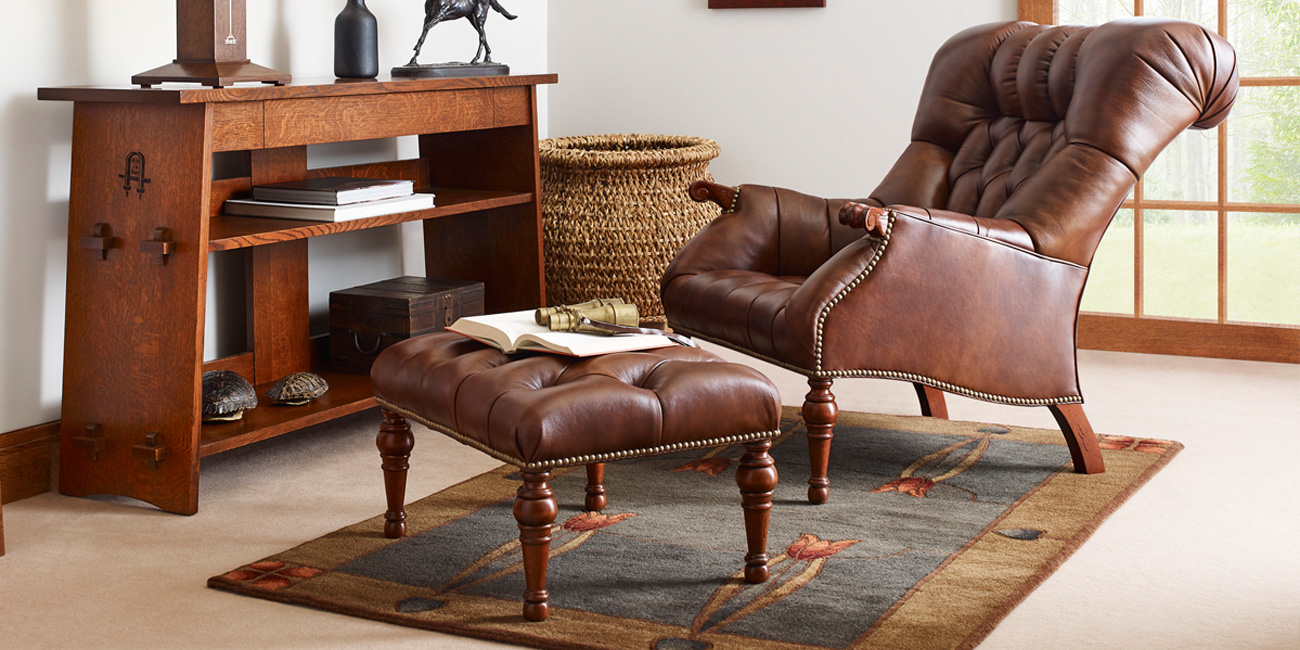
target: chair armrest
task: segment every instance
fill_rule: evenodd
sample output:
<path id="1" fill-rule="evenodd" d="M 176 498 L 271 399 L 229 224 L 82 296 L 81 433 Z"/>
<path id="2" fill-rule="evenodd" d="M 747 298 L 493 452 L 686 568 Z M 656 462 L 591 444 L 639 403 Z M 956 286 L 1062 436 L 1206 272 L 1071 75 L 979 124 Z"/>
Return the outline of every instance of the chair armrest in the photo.
<path id="1" fill-rule="evenodd" d="M 851 375 L 925 378 L 921 382 L 986 400 L 1009 402 L 1079 397 L 1075 369 L 1075 333 L 1079 301 L 1087 274 L 1085 267 L 1031 252 L 1017 246 L 920 217 L 889 210 L 885 237 L 865 238 L 846 247 L 813 274 L 792 297 L 787 308 L 788 322 L 811 323 L 817 369 Z"/>
<path id="2" fill-rule="evenodd" d="M 694 237 L 676 256 L 664 275 L 665 283 L 678 275 L 729 269 L 743 269 L 779 276 L 808 276 L 837 251 L 863 234 L 838 223 L 838 212 L 845 199 L 827 199 L 785 189 L 759 185 L 744 185 L 734 188 L 700 180 L 691 186 L 691 197 L 698 201 L 713 201 L 724 208 L 724 212 Z"/>
<path id="3" fill-rule="evenodd" d="M 693 183 L 689 188 L 688 193 L 694 201 L 699 202 L 712 201 L 721 207 L 724 214 L 734 211 L 737 199 L 741 188 L 726 186 L 708 181 L 701 180 Z"/>

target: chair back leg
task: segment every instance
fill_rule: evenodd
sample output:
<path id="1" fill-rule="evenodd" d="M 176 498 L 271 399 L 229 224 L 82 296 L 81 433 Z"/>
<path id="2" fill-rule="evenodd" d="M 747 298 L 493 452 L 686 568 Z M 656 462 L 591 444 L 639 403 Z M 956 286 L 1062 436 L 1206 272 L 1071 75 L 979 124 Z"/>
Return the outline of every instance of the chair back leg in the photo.
<path id="1" fill-rule="evenodd" d="M 913 385 L 919 400 L 922 416 L 944 419 L 949 419 L 944 393 L 940 390 L 914 381 Z"/>
<path id="2" fill-rule="evenodd" d="M 1091 474 L 1104 472 L 1105 468 L 1097 438 L 1080 404 L 1049 405 L 1051 411 L 1063 433 L 1073 461 L 1075 473 Z"/>

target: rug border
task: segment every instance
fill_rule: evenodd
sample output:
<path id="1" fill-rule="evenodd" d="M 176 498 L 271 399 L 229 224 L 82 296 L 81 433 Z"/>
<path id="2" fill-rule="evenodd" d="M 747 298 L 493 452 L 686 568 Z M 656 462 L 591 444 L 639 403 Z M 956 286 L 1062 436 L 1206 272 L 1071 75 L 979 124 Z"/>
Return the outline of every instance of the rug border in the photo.
<path id="1" fill-rule="evenodd" d="M 310 597 L 253 587 L 247 584 L 225 579 L 223 574 L 208 579 L 207 587 L 252 597 L 302 607 L 309 610 L 330 612 L 407 628 L 416 628 L 437 633 L 487 640 L 513 646 L 520 646 L 520 635 L 516 634 L 512 636 L 477 627 L 462 627 L 452 623 L 441 622 L 436 625 L 420 619 L 372 609 L 353 608 L 328 601 L 315 600 Z M 553 642 L 545 637 L 529 636 L 531 646 L 548 650 L 605 650 L 608 645 L 594 645 L 567 639 L 562 643 Z M 373 579 L 355 576 L 364 580 Z"/>
<path id="2" fill-rule="evenodd" d="M 507 632 L 479 626 L 465 627 L 442 620 L 435 623 L 400 613 L 355 607 L 351 605 L 325 601 L 311 595 L 272 590 L 254 586 L 250 583 L 226 578 L 236 568 L 207 579 L 209 588 L 314 610 L 336 613 L 393 625 L 514 645 L 528 645 L 549 650 L 604 650 L 608 644 L 595 644 L 570 638 L 558 639 L 526 633 L 521 635 L 517 628 Z M 1056 553 L 1044 561 L 994 608 L 955 646 L 953 650 L 971 650 L 981 643 L 1009 614 L 1054 573 L 1099 529 L 1101 525 L 1171 462 L 1185 447 L 1182 443 L 1170 440 L 1160 440 L 1167 445 L 1162 453 L 1108 500 L 1089 520 L 1082 522 L 1074 534 L 1064 542 Z M 1011 508 L 916 585 L 865 634 L 849 645 L 854 646 L 864 641 L 936 573 L 959 558 L 981 539 L 995 530 L 1014 508 Z M 925 420 L 944 428 L 950 424 L 993 425 L 997 423 L 968 420 L 935 420 L 921 416 L 895 415 L 854 411 L 855 416 Z M 430 496 L 467 484 L 506 469 L 517 470 L 516 466 L 507 463 L 434 491 Z M 287 555 L 324 537 L 320 536 L 268 556 L 264 560 Z M 798 407 L 783 407 L 783 415 L 803 424 Z M 382 518 L 382 514 L 339 528 L 326 536 Z M 1049 481 L 1040 484 L 1016 501 L 1023 502 L 1047 485 Z M 1010 425 L 1020 429 L 1051 431 L 1042 427 Z M 924 430 L 919 433 L 953 434 L 942 431 Z M 790 647 L 813 647 L 791 642 Z M 385 541 L 391 543 L 401 542 L 404 537 Z M 362 580 L 375 580 L 362 576 L 352 576 Z M 577 468 L 564 468 L 561 472 L 566 473 Z"/>
<path id="3" fill-rule="evenodd" d="M 986 620 L 974 629 L 954 650 L 971 650 L 981 643 L 1009 614 L 1054 573 L 1097 531 L 1104 522 L 1173 460 L 1185 447 L 1181 442 L 1169 440 L 1161 440 L 1170 443 L 1159 459 L 1154 462 L 1118 493 L 1089 521 L 1083 524 L 1073 537 L 1064 543 L 1058 553 L 1051 559 L 1045 562 L 995 609 Z M 1022 499 L 1041 489 L 1045 483 L 1040 485 Z M 996 520 L 980 537 L 991 532 Z M 960 556 L 960 552 L 953 557 Z"/>

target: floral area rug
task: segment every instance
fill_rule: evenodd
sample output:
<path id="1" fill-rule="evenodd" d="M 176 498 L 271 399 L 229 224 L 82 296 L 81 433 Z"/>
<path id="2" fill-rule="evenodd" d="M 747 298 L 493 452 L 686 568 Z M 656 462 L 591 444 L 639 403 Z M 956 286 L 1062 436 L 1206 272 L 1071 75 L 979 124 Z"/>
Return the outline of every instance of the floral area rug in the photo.
<path id="1" fill-rule="evenodd" d="M 650 648 L 656 650 L 835 648 L 971 648 L 1088 538 L 1100 523 L 1182 448 L 1177 442 L 1101 436 L 1107 472 L 1089 476 L 1073 474 L 1063 438 L 1058 431 L 841 412 L 831 453 L 831 502 L 817 507 L 806 503 L 807 459 L 803 425 L 795 409 L 786 409 L 782 438 L 772 450 L 780 476 L 769 531 L 770 580 L 757 586 L 743 583 L 744 527 L 734 474 L 741 447 L 690 452 L 608 464 L 606 471 L 608 506 L 602 514 L 583 512 L 585 471 L 566 471 L 551 482 L 560 508 L 552 538 L 548 583 L 552 616 L 543 623 L 526 623 L 521 616 L 522 565 L 512 504 L 519 474 L 507 465 L 408 505 L 408 537 L 393 541 L 382 537 L 382 515 L 208 580 L 210 587 L 392 623 L 540 648 Z M 376 502 L 384 495 L 377 469 Z"/>

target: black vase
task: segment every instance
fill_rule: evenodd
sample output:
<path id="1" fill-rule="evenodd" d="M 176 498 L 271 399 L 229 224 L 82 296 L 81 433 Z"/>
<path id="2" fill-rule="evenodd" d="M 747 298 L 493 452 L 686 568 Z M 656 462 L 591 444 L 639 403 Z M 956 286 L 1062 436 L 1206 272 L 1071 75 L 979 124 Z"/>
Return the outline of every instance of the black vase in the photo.
<path id="1" fill-rule="evenodd" d="M 337 78 L 375 78 L 378 73 L 378 34 L 376 17 L 366 7 L 365 0 L 348 0 L 347 4 L 335 21 L 335 53 L 334 72 Z"/>

